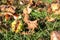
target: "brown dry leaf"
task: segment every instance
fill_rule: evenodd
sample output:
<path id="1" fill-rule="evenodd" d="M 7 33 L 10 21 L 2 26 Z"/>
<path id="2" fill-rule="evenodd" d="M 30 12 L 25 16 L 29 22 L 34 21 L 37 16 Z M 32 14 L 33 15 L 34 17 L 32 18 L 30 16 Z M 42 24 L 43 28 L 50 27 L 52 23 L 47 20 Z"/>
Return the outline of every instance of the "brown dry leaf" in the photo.
<path id="1" fill-rule="evenodd" d="M 16 14 L 11 15 L 15 18 L 13 19 L 18 19 L 19 15 L 15 13 Z"/>
<path id="2" fill-rule="evenodd" d="M 31 11 L 30 7 L 29 9 L 31 2 L 32 4 L 32 0 L 28 0 L 30 1 L 26 8 L 23 10 L 23 15 L 24 19 L 23 17 L 24 22 L 28 25 L 28 29 L 33 31 L 36 27 L 37 29 L 38 22 L 37 24 L 37 20 L 33 21 L 30 21 L 29 19 L 29 15 Z"/>
<path id="3" fill-rule="evenodd" d="M 29 19 L 29 15 L 31 11 L 31 8 L 30 10 L 29 6 L 28 4 L 27 9 L 26 7 L 23 11 L 24 20 L 26 24 L 27 23 Z"/>
<path id="4" fill-rule="evenodd" d="M 53 0 L 53 2 L 55 2 L 59 3 L 60 1 L 60 0 Z"/>
<path id="5" fill-rule="evenodd" d="M 54 13 L 54 14 L 59 15 L 60 13 L 60 8 L 58 11 L 57 9 Z"/>
<path id="6" fill-rule="evenodd" d="M 14 0 L 7 0 L 8 2 L 8 4 L 13 4 Z"/>
<path id="7" fill-rule="evenodd" d="M 54 11 L 58 9 L 59 8 L 59 4 L 57 3 L 52 3 L 51 6 L 52 11 Z"/>
<path id="8" fill-rule="evenodd" d="M 36 3 L 37 6 L 41 4 L 42 4 L 44 3 L 40 0 L 38 0 Z"/>
<path id="9" fill-rule="evenodd" d="M 32 10 L 32 9 L 27 7 L 27 11 L 29 15 L 30 13 Z"/>
<path id="10" fill-rule="evenodd" d="M 9 12 L 6 12 L 2 13 L 2 15 L 6 15 L 7 14 L 12 16 L 13 14 Z"/>
<path id="11" fill-rule="evenodd" d="M 7 5 L 0 5 L 1 12 L 2 11 L 4 11 L 6 6 Z"/>
<path id="12" fill-rule="evenodd" d="M 11 16 L 15 19 L 18 19 L 19 15 L 15 13 L 13 14 L 9 12 L 3 12 L 5 13 L 1 13 L 1 17 L 2 15 L 6 17 L 5 18 L 7 21 Z"/>
<path id="13" fill-rule="evenodd" d="M 32 1 L 34 0 L 29 0 L 29 4 L 32 4 Z"/>
<path id="14" fill-rule="evenodd" d="M 46 17 L 46 19 L 48 22 L 52 22 L 55 21 L 55 18 L 50 17 Z"/>
<path id="15" fill-rule="evenodd" d="M 3 12 L 2 11 L 1 16 L 5 16 L 5 19 L 6 21 L 10 19 L 13 14 L 9 12 Z"/>
<path id="16" fill-rule="evenodd" d="M 36 28 L 37 28 L 38 24 L 36 19 L 35 21 L 30 21 L 26 24 L 28 24 L 28 29 L 33 30 Z"/>
<path id="17" fill-rule="evenodd" d="M 12 13 L 15 13 L 15 11 L 16 10 L 12 9 L 12 7 L 8 7 L 10 8 L 7 8 L 4 10 Z"/>
<path id="18" fill-rule="evenodd" d="M 6 21 L 9 20 L 10 16 L 11 15 L 7 14 L 6 13 L 5 18 Z"/>
<path id="19" fill-rule="evenodd" d="M 29 14 L 27 12 L 26 7 L 23 11 L 23 13 L 24 19 L 23 19 L 25 23 L 27 23 L 29 19 Z"/>
<path id="20" fill-rule="evenodd" d="M 9 18 L 9 16 L 8 15 L 12 16 L 14 19 L 18 19 L 19 15 L 15 13 L 14 14 L 11 14 L 11 13 L 6 13 L 5 17 L 6 16 L 6 18 Z M 7 14 L 9 14 L 7 15 Z"/>
<path id="21" fill-rule="evenodd" d="M 0 7 L 1 11 L 5 12 L 1 14 L 4 15 L 6 20 L 10 17 L 7 16 L 9 15 L 14 17 L 15 20 L 16 18 L 17 20 L 18 16 L 15 12 L 16 7 L 8 5 L 1 5 Z M 8 14 L 8 15 L 7 15 L 7 14 Z"/>
<path id="22" fill-rule="evenodd" d="M 60 40 L 60 31 L 56 32 L 58 31 L 53 31 L 51 34 L 51 40 Z"/>
<path id="23" fill-rule="evenodd" d="M 5 11 L 13 13 L 15 13 L 15 11 L 16 7 L 8 5 L 1 5 L 0 7 L 1 11 Z"/>
<path id="24" fill-rule="evenodd" d="M 48 5 L 49 6 L 47 10 L 48 13 L 52 13 L 52 10 L 50 6 Z"/>
<path id="25" fill-rule="evenodd" d="M 33 30 L 36 28 L 37 28 L 38 22 L 37 24 L 37 20 L 33 21 L 30 21 L 29 18 L 29 13 L 31 12 L 28 11 L 29 9 L 28 5 L 27 8 L 26 7 L 23 11 L 23 15 L 24 19 L 23 17 L 24 22 L 28 25 L 28 29 Z"/>

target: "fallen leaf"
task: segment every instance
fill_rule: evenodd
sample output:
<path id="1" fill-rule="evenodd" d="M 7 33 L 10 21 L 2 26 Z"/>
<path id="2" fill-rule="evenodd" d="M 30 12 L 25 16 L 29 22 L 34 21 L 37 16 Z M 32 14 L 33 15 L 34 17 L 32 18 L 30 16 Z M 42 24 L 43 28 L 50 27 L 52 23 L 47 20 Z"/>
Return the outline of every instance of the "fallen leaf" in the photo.
<path id="1" fill-rule="evenodd" d="M 60 31 L 53 31 L 51 34 L 51 40 L 60 40 Z"/>
<path id="2" fill-rule="evenodd" d="M 16 20 L 12 22 L 11 26 L 11 30 L 16 33 L 20 32 L 22 29 L 23 25 L 22 24 L 19 20 Z"/>
<path id="3" fill-rule="evenodd" d="M 59 8 L 59 4 L 57 3 L 52 3 L 51 6 L 52 11 L 54 11 L 58 9 Z"/>
<path id="4" fill-rule="evenodd" d="M 58 11 L 57 9 L 54 13 L 54 14 L 59 15 L 60 13 L 60 8 Z"/>
<path id="5" fill-rule="evenodd" d="M 23 17 L 24 22 L 28 25 L 28 29 L 33 31 L 36 27 L 37 29 L 37 24 L 38 26 L 37 21 L 38 20 L 32 21 L 30 21 L 29 18 L 29 11 L 27 10 L 30 10 L 28 6 L 27 5 L 27 9 L 26 7 L 23 11 L 23 15 L 24 19 Z"/>
<path id="6" fill-rule="evenodd" d="M 5 16 L 5 21 L 8 21 L 10 17 L 9 13 L 8 15 L 7 13 Z"/>
<path id="7" fill-rule="evenodd" d="M 0 6 L 1 11 L 12 12 L 10 13 L 15 13 L 15 11 L 16 7 L 8 5 L 0 5 Z"/>
<path id="8" fill-rule="evenodd" d="M 55 18 L 50 17 L 46 17 L 46 19 L 48 22 L 52 22 L 55 21 Z"/>

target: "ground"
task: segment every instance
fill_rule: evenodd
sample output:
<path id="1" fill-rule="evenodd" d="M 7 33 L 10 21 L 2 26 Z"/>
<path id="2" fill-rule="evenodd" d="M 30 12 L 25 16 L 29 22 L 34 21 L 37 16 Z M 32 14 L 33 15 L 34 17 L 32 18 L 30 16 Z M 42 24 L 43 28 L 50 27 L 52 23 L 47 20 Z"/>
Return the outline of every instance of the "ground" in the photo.
<path id="1" fill-rule="evenodd" d="M 0 39 L 3 40 L 58 40 L 59 39 L 60 40 L 60 36 L 57 35 L 60 35 L 60 0 L 17 0 L 19 1 L 15 0 L 0 0 Z"/>

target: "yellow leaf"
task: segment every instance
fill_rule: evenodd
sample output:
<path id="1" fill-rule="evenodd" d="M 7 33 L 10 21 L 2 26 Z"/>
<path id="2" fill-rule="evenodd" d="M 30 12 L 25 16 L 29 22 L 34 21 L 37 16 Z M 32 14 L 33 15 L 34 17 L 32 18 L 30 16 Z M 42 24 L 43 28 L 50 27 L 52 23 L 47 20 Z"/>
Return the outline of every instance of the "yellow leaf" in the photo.
<path id="1" fill-rule="evenodd" d="M 23 26 L 21 22 L 18 20 L 16 20 L 12 22 L 11 27 L 12 31 L 16 33 L 20 32 L 22 30 L 22 26 Z"/>

